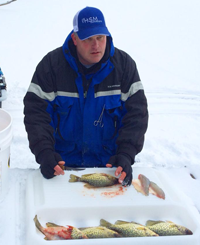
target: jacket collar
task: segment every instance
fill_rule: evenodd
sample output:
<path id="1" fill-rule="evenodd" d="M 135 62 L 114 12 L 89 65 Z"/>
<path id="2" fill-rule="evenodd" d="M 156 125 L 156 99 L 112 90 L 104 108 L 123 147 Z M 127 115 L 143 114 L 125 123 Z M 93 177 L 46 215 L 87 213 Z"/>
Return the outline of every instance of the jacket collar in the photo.
<path id="1" fill-rule="evenodd" d="M 105 64 L 114 53 L 114 48 L 112 40 L 112 37 L 107 37 L 107 43 L 105 53 L 102 59 L 96 64 L 89 68 L 87 68 L 81 64 L 78 58 L 75 45 L 74 45 L 71 37 L 72 31 L 68 36 L 65 41 L 63 45 L 63 52 L 66 59 L 69 63 L 72 68 L 76 71 L 81 73 L 85 75 L 94 73 L 101 69 L 102 65 Z"/>

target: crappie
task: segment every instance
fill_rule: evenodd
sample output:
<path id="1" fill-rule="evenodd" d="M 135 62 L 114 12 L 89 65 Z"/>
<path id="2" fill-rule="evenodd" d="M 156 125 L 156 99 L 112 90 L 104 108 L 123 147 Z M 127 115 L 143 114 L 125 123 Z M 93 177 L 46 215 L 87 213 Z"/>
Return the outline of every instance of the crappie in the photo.
<path id="1" fill-rule="evenodd" d="M 118 232 L 122 237 L 144 237 L 155 236 L 159 236 L 154 232 L 153 232 L 149 229 L 146 227 L 139 224 L 133 222 L 119 221 L 115 222 L 115 224 L 112 224 L 103 219 L 100 220 L 100 225 L 108 228 Z"/>
<path id="2" fill-rule="evenodd" d="M 84 234 L 89 238 L 109 238 L 120 237 L 122 236 L 117 233 L 117 232 L 102 226 L 98 226 L 98 227 L 79 228 L 79 230 L 81 230 L 83 234 Z"/>
<path id="3" fill-rule="evenodd" d="M 192 231 L 191 231 L 185 227 L 178 225 L 170 221 L 155 221 L 149 220 L 146 222 L 146 226 L 151 230 L 155 232 L 161 236 L 181 235 L 191 235 L 193 234 Z"/>
<path id="4" fill-rule="evenodd" d="M 102 187 L 111 186 L 118 183 L 118 179 L 117 178 L 107 174 L 103 173 L 95 173 L 91 174 L 85 174 L 80 177 L 77 176 L 72 174 L 70 176 L 69 182 L 83 182 L 87 183 L 92 186 L 97 187 Z"/>
<path id="5" fill-rule="evenodd" d="M 59 226 L 55 224 L 51 223 L 47 223 L 47 228 L 42 227 L 36 215 L 34 218 L 34 221 L 37 228 L 40 231 L 45 235 L 45 239 L 48 240 L 57 240 L 76 239 L 81 239 L 86 238 L 88 237 L 81 232 L 81 231 L 76 228 L 72 226 L 68 226 L 64 227 L 65 226 Z"/>

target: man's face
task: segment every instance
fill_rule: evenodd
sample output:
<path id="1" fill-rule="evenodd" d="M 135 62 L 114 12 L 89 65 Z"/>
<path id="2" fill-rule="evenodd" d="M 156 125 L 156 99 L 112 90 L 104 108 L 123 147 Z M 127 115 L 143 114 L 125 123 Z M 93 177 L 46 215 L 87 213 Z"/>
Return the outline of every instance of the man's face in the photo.
<path id="1" fill-rule="evenodd" d="M 84 65 L 91 65 L 97 63 L 101 60 L 104 55 L 106 47 L 106 40 L 107 40 L 105 35 L 96 35 L 84 40 L 80 40 L 78 36 L 77 35 L 73 33 L 72 36 L 72 38 L 73 42 L 77 49 L 77 54 L 80 62 Z"/>

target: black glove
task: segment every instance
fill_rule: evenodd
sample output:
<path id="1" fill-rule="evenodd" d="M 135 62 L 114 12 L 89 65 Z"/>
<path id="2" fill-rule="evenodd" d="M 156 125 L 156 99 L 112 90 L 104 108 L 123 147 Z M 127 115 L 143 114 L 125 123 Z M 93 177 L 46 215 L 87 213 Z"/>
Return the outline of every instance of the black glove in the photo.
<path id="1" fill-rule="evenodd" d="M 49 149 L 46 149 L 39 153 L 36 160 L 40 165 L 42 175 L 47 179 L 49 179 L 55 177 L 54 172 L 55 172 L 54 167 L 59 164 L 57 163 L 62 160 L 61 156 L 57 153 Z"/>
<path id="2" fill-rule="evenodd" d="M 127 186 L 131 185 L 132 179 L 132 175 L 131 158 L 130 156 L 126 154 L 121 153 L 116 155 L 115 155 L 111 157 L 110 158 L 108 163 L 112 165 L 117 167 L 121 166 L 123 170 L 121 171 L 126 173 L 126 177 L 124 179 L 122 183 L 123 186 Z"/>

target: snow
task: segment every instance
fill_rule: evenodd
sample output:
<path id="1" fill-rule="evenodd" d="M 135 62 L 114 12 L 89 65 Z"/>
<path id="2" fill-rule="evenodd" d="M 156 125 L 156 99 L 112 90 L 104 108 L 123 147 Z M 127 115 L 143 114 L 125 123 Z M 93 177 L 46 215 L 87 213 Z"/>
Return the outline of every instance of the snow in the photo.
<path id="1" fill-rule="evenodd" d="M 200 212 L 200 198 L 199 194 L 200 182 L 200 153 L 198 144 L 200 137 L 200 75 L 199 71 L 200 51 L 199 17 L 200 4 L 199 0 L 166 0 L 162 1 L 158 0 L 146 1 L 126 0 L 122 1 L 118 0 L 112 1 L 103 0 L 96 2 L 90 0 L 86 1 L 74 0 L 72 4 L 64 0 L 57 1 L 49 0 L 18 0 L 10 4 L 0 7 L 1 36 L 0 41 L 0 65 L 5 76 L 8 88 L 7 99 L 1 103 L 3 108 L 10 113 L 13 119 L 13 140 L 11 146 L 11 167 L 9 174 L 8 192 L 5 198 L 0 204 L 0 244 L 4 245 L 9 244 L 24 245 L 24 227 L 25 193 L 26 179 L 31 172 L 39 167 L 29 149 L 27 137 L 23 123 L 23 98 L 26 92 L 36 66 L 46 53 L 62 45 L 67 35 L 72 29 L 72 19 L 76 12 L 86 6 L 94 6 L 100 8 L 104 13 L 108 27 L 113 37 L 115 46 L 129 53 L 136 62 L 148 101 L 150 117 L 149 125 L 143 150 L 136 158 L 135 167 L 148 167 L 160 169 L 168 174 L 175 186 L 183 191 L 188 202 L 196 207 Z M 0 0 L 0 4 L 7 1 Z M 191 178 L 191 173 L 195 178 Z"/>

